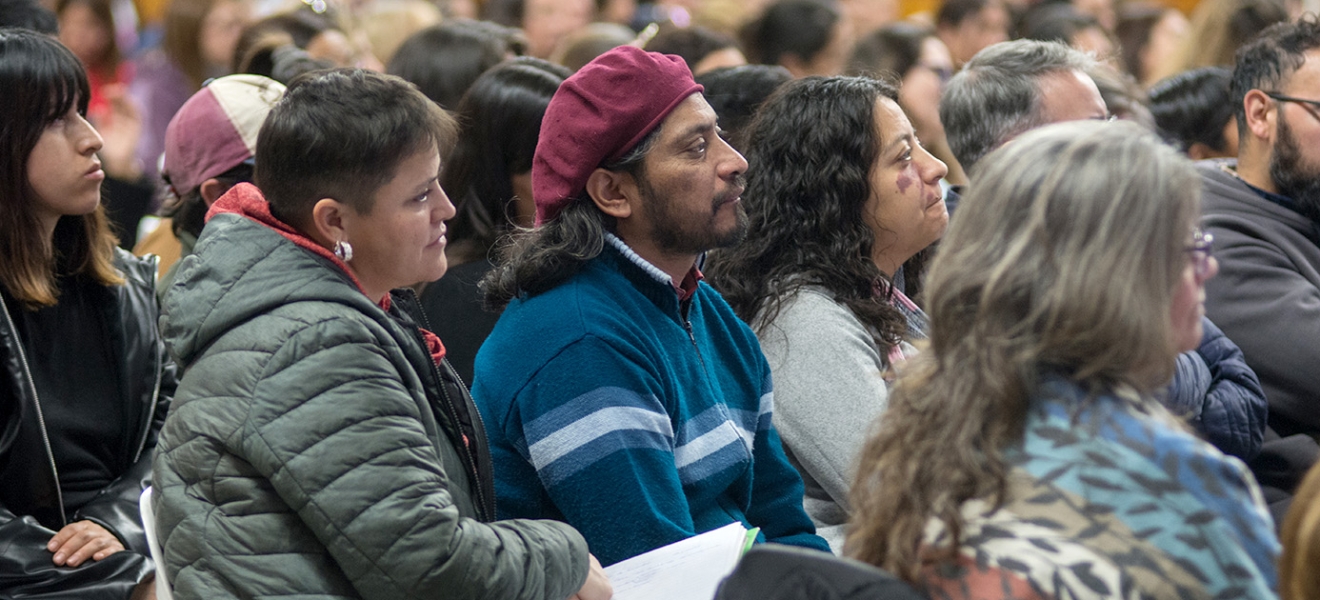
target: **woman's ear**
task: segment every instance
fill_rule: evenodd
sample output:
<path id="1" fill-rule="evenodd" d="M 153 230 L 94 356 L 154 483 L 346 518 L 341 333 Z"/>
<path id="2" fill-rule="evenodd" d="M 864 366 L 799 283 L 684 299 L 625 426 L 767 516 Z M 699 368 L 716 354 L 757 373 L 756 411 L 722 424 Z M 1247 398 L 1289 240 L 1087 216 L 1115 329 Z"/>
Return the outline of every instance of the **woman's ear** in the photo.
<path id="1" fill-rule="evenodd" d="M 347 205 L 331 198 L 322 198 L 313 205 L 309 231 L 304 232 L 320 244 L 329 248 L 333 248 L 337 242 L 349 242 L 345 216 L 350 209 Z"/>
<path id="2" fill-rule="evenodd" d="M 630 216 L 635 207 L 634 200 L 637 196 L 637 187 L 634 177 L 630 174 L 612 171 L 602 168 L 597 168 L 588 178 L 585 188 L 587 193 L 602 212 L 618 219 L 625 219 Z"/>

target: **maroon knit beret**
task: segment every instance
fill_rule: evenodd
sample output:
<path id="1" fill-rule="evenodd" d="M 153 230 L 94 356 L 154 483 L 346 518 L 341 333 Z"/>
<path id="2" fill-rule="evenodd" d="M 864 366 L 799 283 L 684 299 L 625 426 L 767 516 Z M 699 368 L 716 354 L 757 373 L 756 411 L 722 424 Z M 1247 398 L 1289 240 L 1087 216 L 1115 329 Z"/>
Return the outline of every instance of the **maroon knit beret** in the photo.
<path id="1" fill-rule="evenodd" d="M 621 158 L 654 129 L 687 97 L 704 89 L 696 82 L 684 60 L 677 56 L 648 52 L 629 46 L 621 46 L 602 54 L 564 81 L 551 99 L 543 118 L 532 168 L 532 179 L 537 226 L 553 219 L 570 201 L 583 193 L 589 175 L 598 167 Z"/>

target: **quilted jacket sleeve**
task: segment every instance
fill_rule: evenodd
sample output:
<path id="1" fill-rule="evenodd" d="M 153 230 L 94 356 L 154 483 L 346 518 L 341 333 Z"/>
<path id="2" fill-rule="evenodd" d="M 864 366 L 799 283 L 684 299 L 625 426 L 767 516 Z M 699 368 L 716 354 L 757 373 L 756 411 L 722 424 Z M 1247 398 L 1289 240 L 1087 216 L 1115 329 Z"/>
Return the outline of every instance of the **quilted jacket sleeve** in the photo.
<path id="1" fill-rule="evenodd" d="M 246 457 L 318 538 L 363 598 L 436 598 L 565 599 L 585 581 L 588 565 L 586 544 L 578 533 L 563 523 L 539 521 L 506 521 L 488 525 L 460 515 L 452 500 L 453 487 L 440 465 L 435 446 L 422 421 L 418 402 L 405 386 L 391 354 L 398 351 L 381 335 L 375 339 L 334 319 L 314 323 L 294 334 L 274 355 L 255 386 L 250 413 L 240 435 Z"/>
<path id="2" fill-rule="evenodd" d="M 1264 440 L 1268 408 L 1264 392 L 1257 376 L 1248 365 L 1240 348 L 1208 319 L 1202 318 L 1204 335 L 1196 352 L 1205 362 L 1211 374 L 1211 383 L 1201 410 L 1200 428 L 1210 442 L 1224 452 L 1249 461 L 1259 452 Z"/>
<path id="3" fill-rule="evenodd" d="M 1183 417 L 1208 441 L 1225 453 L 1249 461 L 1258 454 L 1264 441 L 1267 412 L 1267 404 L 1259 379 L 1246 363 L 1241 350 L 1208 319 L 1202 317 L 1203 337 L 1198 349 L 1178 355 L 1174 380 L 1162 402 L 1173 413 Z"/>

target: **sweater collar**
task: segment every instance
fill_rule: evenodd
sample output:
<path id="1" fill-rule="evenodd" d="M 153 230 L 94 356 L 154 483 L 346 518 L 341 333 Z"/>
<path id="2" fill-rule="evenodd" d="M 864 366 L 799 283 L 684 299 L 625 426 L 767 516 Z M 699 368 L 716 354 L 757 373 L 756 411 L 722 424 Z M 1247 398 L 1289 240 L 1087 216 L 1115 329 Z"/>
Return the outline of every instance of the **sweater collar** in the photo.
<path id="1" fill-rule="evenodd" d="M 694 262 L 694 264 L 681 283 L 675 284 L 671 276 L 639 255 L 626 244 L 622 239 L 611 233 L 605 232 L 605 240 L 630 262 L 635 265 L 657 282 L 666 285 L 674 290 L 680 301 L 685 301 L 691 298 L 697 291 L 699 282 L 705 278 Z"/>

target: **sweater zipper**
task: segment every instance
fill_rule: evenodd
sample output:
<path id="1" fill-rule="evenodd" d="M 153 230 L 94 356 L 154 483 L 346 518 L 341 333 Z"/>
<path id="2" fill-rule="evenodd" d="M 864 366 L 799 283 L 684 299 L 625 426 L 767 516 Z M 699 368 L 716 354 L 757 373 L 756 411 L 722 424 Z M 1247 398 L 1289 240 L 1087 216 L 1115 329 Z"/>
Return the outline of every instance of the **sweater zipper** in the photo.
<path id="1" fill-rule="evenodd" d="M 486 517 L 494 520 L 495 510 L 493 499 L 487 499 L 482 490 L 481 476 L 472 451 L 467 442 L 462 444 L 463 454 L 471 473 L 473 489 L 480 507 L 486 510 Z M 457 410 L 448 392 L 438 364 L 431 359 L 432 372 L 442 397 L 459 433 L 463 438 L 462 423 L 458 416 Z M 424 350 L 428 348 L 424 337 L 420 331 L 413 331 Z M 429 321 L 423 310 L 419 311 L 422 324 L 431 332 Z M 474 413 L 476 418 L 484 431 L 485 425 L 479 411 L 474 408 L 470 413 Z M 455 373 L 455 378 L 463 385 L 461 378 Z M 475 439 L 470 443 L 476 443 Z"/>
<path id="2" fill-rule="evenodd" d="M 704 372 L 709 376 L 709 372 L 707 369 L 699 346 L 696 339 L 688 314 L 691 304 L 691 299 L 684 301 L 680 301 L 679 311 L 680 313 L 680 319 L 692 345 Z"/>
<path id="3" fill-rule="evenodd" d="M 155 375 L 152 396 L 142 430 L 138 446 L 131 463 L 136 463 L 140 458 L 146 443 L 154 417 L 154 413 L 158 402 L 163 375 L 163 358 L 157 347 L 155 362 Z M 153 283 L 155 273 L 158 269 L 159 257 L 155 255 L 148 255 L 152 266 Z M 155 290 L 153 285 L 150 292 L 154 299 Z M 155 339 L 159 345 L 159 334 Z"/>
<path id="4" fill-rule="evenodd" d="M 48 434 L 35 384 L 30 371 L 30 367 L 21 343 L 18 339 L 16 327 L 9 312 L 2 298 L 0 298 L 0 309 L 5 315 L 7 326 L 14 336 L 15 344 L 25 377 L 31 391 L 43 442 L 54 478 L 62 526 L 67 524 L 58 472 Z"/>

